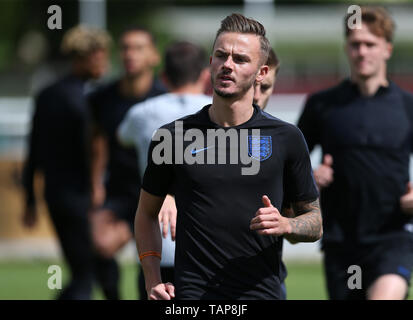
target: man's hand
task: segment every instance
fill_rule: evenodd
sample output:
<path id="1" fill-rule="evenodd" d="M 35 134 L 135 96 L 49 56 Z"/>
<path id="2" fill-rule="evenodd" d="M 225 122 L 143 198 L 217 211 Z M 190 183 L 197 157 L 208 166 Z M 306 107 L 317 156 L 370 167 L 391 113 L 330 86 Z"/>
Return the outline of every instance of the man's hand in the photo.
<path id="1" fill-rule="evenodd" d="M 165 199 L 159 213 L 159 221 L 162 227 L 162 234 L 163 238 L 166 238 L 168 234 L 168 227 L 170 227 L 172 241 L 176 240 L 175 239 L 176 233 L 176 225 L 177 211 L 174 197 L 168 194 Z"/>
<path id="2" fill-rule="evenodd" d="M 271 203 L 270 199 L 265 195 L 261 198 L 264 205 L 265 206 L 257 210 L 255 217 L 251 221 L 250 225 L 250 229 L 257 231 L 258 234 L 265 235 L 281 236 L 282 235 L 291 233 L 291 226 L 288 218 L 282 216 L 278 210 Z"/>
<path id="3" fill-rule="evenodd" d="M 35 205 L 27 205 L 23 214 L 23 224 L 25 227 L 32 228 L 36 224 L 37 220 L 37 213 Z"/>
<path id="4" fill-rule="evenodd" d="M 160 283 L 150 289 L 148 296 L 149 300 L 170 300 L 175 297 L 175 289 L 173 284 L 168 282 L 169 283 Z"/>
<path id="5" fill-rule="evenodd" d="M 119 250 L 121 248 L 129 242 L 133 235 L 127 222 L 116 218 L 112 212 L 108 210 L 103 210 L 96 212 L 92 212 L 89 216 L 91 227 L 91 232 L 94 245 L 97 252 L 104 257 L 108 258 L 112 258 Z"/>
<path id="6" fill-rule="evenodd" d="M 323 163 L 315 170 L 314 171 L 314 176 L 316 183 L 319 188 L 320 189 L 329 186 L 333 181 L 333 176 L 334 172 L 332 168 L 333 163 L 333 159 L 331 155 L 330 154 L 326 154 L 323 159 Z"/>
<path id="7" fill-rule="evenodd" d="M 411 183 L 412 182 L 408 182 L 406 192 L 400 199 L 400 204 L 401 208 L 404 213 L 409 215 L 413 215 L 413 187 Z"/>

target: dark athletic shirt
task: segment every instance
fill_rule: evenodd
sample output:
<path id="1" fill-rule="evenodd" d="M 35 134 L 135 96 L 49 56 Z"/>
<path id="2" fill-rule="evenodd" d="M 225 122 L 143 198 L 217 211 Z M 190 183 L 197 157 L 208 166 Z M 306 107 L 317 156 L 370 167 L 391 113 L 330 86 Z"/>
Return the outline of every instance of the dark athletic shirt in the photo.
<path id="1" fill-rule="evenodd" d="M 84 194 L 88 198 L 90 189 L 89 160 L 89 146 L 90 130 L 89 126 L 90 116 L 85 93 L 86 81 L 73 75 L 69 75 L 41 91 L 36 98 L 29 144 L 28 156 L 25 164 L 23 181 L 28 203 L 34 204 L 33 182 L 34 172 L 38 169 L 43 172 L 45 181 L 45 194 L 47 199 L 57 201 L 68 193 Z"/>
<path id="2" fill-rule="evenodd" d="M 262 195 L 268 195 L 274 205 L 280 212 L 283 203 L 316 199 L 318 194 L 314 181 L 307 147 L 300 131 L 294 126 L 273 117 L 255 106 L 253 116 L 244 124 L 229 128 L 222 128 L 210 120 L 208 114 L 209 104 L 197 113 L 181 119 L 185 133 L 192 128 L 199 129 L 206 135 L 207 129 L 235 130 L 239 137 L 244 137 L 239 144 L 239 148 L 250 146 L 250 154 L 260 160 L 260 169 L 256 175 L 241 175 L 241 168 L 250 167 L 241 163 L 230 164 L 229 149 L 229 138 L 221 148 L 227 151 L 225 164 L 181 164 L 173 159 L 171 163 L 155 164 L 152 158 L 152 151 L 161 146 L 161 142 L 152 141 L 148 156 L 148 166 L 145 171 L 142 188 L 153 195 L 164 196 L 175 182 L 175 197 L 178 211 L 177 220 L 175 263 L 175 283 L 177 299 L 280 299 L 280 259 L 281 239 L 271 236 L 262 236 L 249 229 L 250 222 L 259 208 L 263 207 Z M 192 141 L 184 141 L 184 147 L 204 156 L 205 161 L 209 148 L 217 151 L 219 144 L 214 141 L 210 144 L 193 148 L 189 145 Z M 251 129 L 260 129 L 260 136 L 250 140 L 247 136 L 239 133 L 241 129 L 248 130 L 248 136 L 252 133 Z M 176 132 L 174 122 L 162 127 L 174 136 Z M 259 155 L 252 151 L 256 144 L 257 139 L 262 143 L 258 145 Z M 183 139 L 176 138 L 172 149 L 178 141 Z"/>
<path id="3" fill-rule="evenodd" d="M 324 227 L 323 244 L 345 244 L 349 245 L 373 242 L 383 237 L 403 230 L 409 221 L 409 217 L 401 212 L 399 201 L 401 196 L 406 192 L 406 186 L 409 179 L 409 157 L 412 145 L 413 96 L 391 82 L 388 87 L 380 87 L 377 93 L 371 97 L 362 96 L 357 86 L 347 79 L 337 86 L 310 96 L 306 103 L 298 124 L 306 139 L 310 150 L 317 144 L 321 145 L 323 154 L 331 154 L 333 158 L 334 182 L 328 187 L 322 189 L 320 197 Z"/>
<path id="4" fill-rule="evenodd" d="M 104 134 L 108 142 L 108 150 L 109 154 L 106 185 L 108 196 L 115 195 L 130 196 L 131 200 L 136 202 L 140 188 L 141 180 L 139 172 L 137 156 L 135 148 L 125 148 L 119 142 L 117 136 L 117 129 L 127 112 L 132 106 L 149 98 L 165 93 L 167 89 L 157 80 L 154 81 L 152 87 L 146 95 L 138 98 L 134 97 L 124 97 L 120 92 L 120 81 L 117 80 L 91 94 L 89 99 L 95 124 L 100 132 Z"/>

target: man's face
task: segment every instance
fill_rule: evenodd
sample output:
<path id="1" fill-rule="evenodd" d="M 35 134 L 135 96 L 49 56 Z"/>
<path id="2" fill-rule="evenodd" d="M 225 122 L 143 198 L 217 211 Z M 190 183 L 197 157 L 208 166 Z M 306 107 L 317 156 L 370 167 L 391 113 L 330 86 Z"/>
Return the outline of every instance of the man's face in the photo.
<path id="1" fill-rule="evenodd" d="M 254 84 L 254 97 L 253 102 L 258 105 L 261 109 L 265 109 L 268 103 L 268 101 L 273 91 L 276 79 L 276 69 L 274 68 L 270 68 L 262 81 Z"/>
<path id="2" fill-rule="evenodd" d="M 85 72 L 88 76 L 89 77 L 93 79 L 98 79 L 104 75 L 108 68 L 108 54 L 107 50 L 103 49 L 98 49 L 89 54 L 85 57 L 83 59 L 83 63 Z"/>
<path id="3" fill-rule="evenodd" d="M 386 41 L 385 37 L 379 37 L 369 31 L 367 24 L 362 24 L 362 29 L 355 29 L 351 31 L 347 38 L 346 45 L 346 52 L 349 59 L 352 74 L 358 77 L 367 78 L 380 74 L 380 72 L 385 72 L 386 61 L 390 58 L 392 51 L 392 45 Z"/>
<path id="4" fill-rule="evenodd" d="M 126 74 L 132 76 L 141 74 L 144 70 L 151 69 L 156 66 L 159 62 L 159 56 L 157 51 L 152 42 L 151 38 L 149 34 L 143 31 L 131 31 L 124 34 L 121 39 L 120 43 L 121 51 L 121 56 L 123 64 Z"/>
<path id="5" fill-rule="evenodd" d="M 214 92 L 218 95 L 225 98 L 234 98 L 243 96 L 253 85 L 255 81 L 261 82 L 268 69 L 268 66 L 260 67 L 261 51 L 259 37 L 252 34 L 245 34 L 229 32 L 224 32 L 218 36 L 216 40 L 210 62 L 211 79 Z"/>

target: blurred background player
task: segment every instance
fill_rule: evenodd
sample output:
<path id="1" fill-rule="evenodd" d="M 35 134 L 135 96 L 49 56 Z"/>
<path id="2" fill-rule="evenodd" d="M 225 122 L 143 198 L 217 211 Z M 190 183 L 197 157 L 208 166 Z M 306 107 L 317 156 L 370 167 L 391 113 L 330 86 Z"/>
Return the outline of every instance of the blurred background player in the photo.
<path id="1" fill-rule="evenodd" d="M 175 42 L 168 47 L 165 54 L 165 67 L 162 77 L 170 92 L 147 100 L 132 107 L 119 127 L 119 139 L 124 145 L 135 146 L 138 152 L 139 166 L 142 178 L 147 164 L 147 155 L 153 134 L 158 128 L 176 119 L 199 111 L 200 107 L 212 103 L 212 98 L 203 94 L 210 78 L 207 55 L 201 47 L 188 42 Z M 162 227 L 163 238 L 162 243 L 161 276 L 167 282 L 174 282 L 173 271 L 175 247 L 174 241 L 175 235 L 176 207 L 173 195 L 168 195 L 165 200 L 159 216 Z M 143 272 L 141 268 L 139 283 L 140 297 L 145 300 L 147 296 Z M 168 236 L 168 229 L 171 221 L 170 233 Z"/>
<path id="2" fill-rule="evenodd" d="M 133 222 L 139 196 L 140 182 L 141 178 L 139 172 L 136 151 L 132 148 L 124 148 L 119 144 L 116 133 L 118 126 L 131 106 L 146 99 L 166 92 L 165 87 L 155 78 L 154 69 L 160 61 L 154 38 L 150 31 L 141 27 L 130 27 L 123 32 L 120 38 L 120 47 L 121 57 L 124 69 L 124 76 L 89 96 L 94 119 L 95 128 L 94 135 L 92 172 L 93 178 L 93 202 L 94 210 L 91 214 L 92 233 L 95 246 L 100 255 L 97 264 L 98 277 L 105 280 L 105 296 L 110 299 L 119 299 L 119 294 L 118 282 L 119 278 L 119 268 L 113 255 L 132 238 Z"/>
<path id="3" fill-rule="evenodd" d="M 279 60 L 273 49 L 271 47 L 269 54 L 266 64 L 268 65 L 269 69 L 262 82 L 256 82 L 254 85 L 254 96 L 253 103 L 257 104 L 263 111 L 266 107 L 270 97 L 273 93 L 277 75 L 279 70 L 280 65 Z"/>
<path id="4" fill-rule="evenodd" d="M 413 143 L 413 96 L 400 88 L 387 78 L 387 62 L 392 56 L 394 23 L 387 11 L 380 7 L 362 7 L 362 29 L 350 29 L 347 16 L 345 20 L 345 50 L 349 61 L 351 76 L 334 87 L 312 95 L 307 101 L 298 123 L 311 151 L 317 143 L 321 145 L 324 157 L 322 165 L 313 173 L 321 192 L 321 203 L 324 225 L 323 250 L 328 292 L 331 299 L 404 299 L 407 294 L 413 263 L 413 235 L 412 230 L 413 194 L 409 180 L 409 157 Z M 362 289 L 349 290 L 347 269 L 352 265 L 360 265 L 362 273 Z"/>
<path id="5" fill-rule="evenodd" d="M 90 115 L 86 97 L 88 81 L 99 79 L 107 69 L 108 61 L 107 56 L 110 39 L 108 34 L 103 31 L 82 26 L 78 26 L 70 30 L 64 35 L 61 47 L 63 53 L 71 58 L 71 73 L 39 93 L 35 101 L 35 107 L 29 144 L 29 150 L 24 169 L 24 187 L 26 195 L 26 207 L 24 215 L 24 224 L 29 227 L 35 226 L 37 216 L 33 185 L 34 175 L 37 170 L 43 172 L 45 184 L 45 199 L 47 203 L 51 219 L 55 228 L 62 251 L 71 272 L 71 279 L 67 286 L 60 292 L 59 299 L 90 299 L 93 280 L 93 250 L 87 213 L 90 207 L 90 194 L 91 190 L 90 175 L 90 156 L 89 152 L 90 132 Z"/>

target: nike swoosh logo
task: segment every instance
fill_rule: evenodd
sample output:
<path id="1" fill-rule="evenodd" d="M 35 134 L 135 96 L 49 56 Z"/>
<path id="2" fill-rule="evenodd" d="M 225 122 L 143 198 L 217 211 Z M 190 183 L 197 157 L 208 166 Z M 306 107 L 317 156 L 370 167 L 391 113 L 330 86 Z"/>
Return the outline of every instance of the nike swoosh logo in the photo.
<path id="1" fill-rule="evenodd" d="M 204 148 L 196 150 L 197 149 L 193 149 L 191 152 L 192 156 L 193 155 L 206 150 L 211 148 L 214 146 L 210 146 L 205 148 Z"/>

